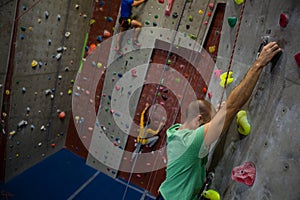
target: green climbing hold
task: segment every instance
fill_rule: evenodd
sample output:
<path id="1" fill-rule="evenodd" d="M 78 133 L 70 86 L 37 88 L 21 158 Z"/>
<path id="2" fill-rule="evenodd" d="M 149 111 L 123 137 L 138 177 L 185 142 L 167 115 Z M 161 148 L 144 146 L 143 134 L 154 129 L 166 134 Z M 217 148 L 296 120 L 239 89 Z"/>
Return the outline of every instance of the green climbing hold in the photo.
<path id="1" fill-rule="evenodd" d="M 26 27 L 22 26 L 21 27 L 21 31 L 26 31 Z"/>
<path id="2" fill-rule="evenodd" d="M 191 34 L 189 35 L 191 39 L 196 40 L 197 38 L 197 36 L 193 34 Z"/>
<path id="3" fill-rule="evenodd" d="M 180 78 L 176 78 L 175 80 L 177 84 L 178 83 L 180 82 Z"/>
<path id="4" fill-rule="evenodd" d="M 235 0 L 235 3 L 239 5 L 245 2 L 243 1 L 245 0 Z"/>
<path id="5" fill-rule="evenodd" d="M 242 110 L 238 112 L 236 116 L 237 117 L 238 131 L 241 134 L 246 136 L 250 133 L 251 127 L 247 119 L 246 111 L 244 110 Z"/>
<path id="6" fill-rule="evenodd" d="M 170 65 L 171 64 L 171 60 L 169 59 L 168 58 L 167 64 Z"/>
<path id="7" fill-rule="evenodd" d="M 150 24 L 150 21 L 149 20 L 145 20 L 145 24 L 148 25 Z"/>
<path id="8" fill-rule="evenodd" d="M 220 196 L 218 192 L 214 190 L 210 189 L 202 192 L 203 197 L 207 198 L 205 199 L 214 200 L 220 200 Z"/>
<path id="9" fill-rule="evenodd" d="M 154 18 L 157 19 L 158 17 L 158 15 L 154 15 Z"/>
<path id="10" fill-rule="evenodd" d="M 193 20 L 193 16 L 190 15 L 189 17 L 189 21 L 192 22 Z"/>
<path id="11" fill-rule="evenodd" d="M 237 18 L 235 17 L 228 17 L 228 23 L 230 27 L 234 27 L 235 26 L 237 22 Z"/>

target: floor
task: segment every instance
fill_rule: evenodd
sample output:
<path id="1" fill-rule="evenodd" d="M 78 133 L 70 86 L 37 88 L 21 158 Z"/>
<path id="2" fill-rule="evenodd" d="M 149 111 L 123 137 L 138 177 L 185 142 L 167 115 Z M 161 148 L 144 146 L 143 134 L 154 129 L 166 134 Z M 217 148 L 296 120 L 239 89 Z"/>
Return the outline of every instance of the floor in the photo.
<path id="1" fill-rule="evenodd" d="M 86 165 L 85 160 L 66 149 L 63 149 L 51 156 L 35 166 L 24 172 L 7 183 L 6 184 L 0 183 L 0 200 L 20 200 L 29 199 L 33 200 L 38 199 L 49 200 L 57 199 L 55 200 L 88 199 L 104 199 L 108 200 L 125 199 L 131 200 L 135 199 L 139 199 L 143 196 L 142 189 L 130 185 L 126 188 L 126 182 L 122 179 L 113 179 L 102 173 Z M 127 188 L 126 196 L 122 195 Z M 144 199 L 153 199 L 151 197 L 147 197 Z"/>

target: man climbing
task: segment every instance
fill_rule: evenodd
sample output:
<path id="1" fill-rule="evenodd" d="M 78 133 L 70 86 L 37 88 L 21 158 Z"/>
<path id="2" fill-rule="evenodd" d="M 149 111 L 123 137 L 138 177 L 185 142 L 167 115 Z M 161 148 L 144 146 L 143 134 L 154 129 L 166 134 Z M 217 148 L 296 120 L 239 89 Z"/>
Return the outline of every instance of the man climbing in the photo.
<path id="1" fill-rule="evenodd" d="M 120 48 L 121 44 L 121 37 L 123 36 L 123 32 L 129 29 L 130 28 L 135 28 L 133 39 L 133 45 L 136 47 L 140 47 L 141 45 L 138 40 L 138 36 L 140 32 L 142 25 L 142 23 L 136 20 L 131 18 L 132 7 L 136 7 L 143 3 L 147 1 L 148 0 L 122 0 L 121 5 L 121 12 L 119 20 L 120 28 L 120 30 L 116 40 L 116 46 L 114 50 L 120 55 L 122 55 L 122 52 Z"/>
<path id="2" fill-rule="evenodd" d="M 208 150 L 211 144 L 218 139 L 221 134 L 225 132 L 236 114 L 247 101 L 249 99 L 263 69 L 277 53 L 281 52 L 281 50 L 276 42 L 271 42 L 264 46 L 259 56 L 253 64 L 242 81 L 239 84 L 230 94 L 225 102 L 217 113 L 212 105 L 205 100 L 198 100 L 190 103 L 187 109 L 187 118 L 183 124 L 176 124 L 170 127 L 167 131 L 167 154 L 168 160 L 166 172 L 166 178 L 159 188 L 159 195 L 157 199 L 173 200 L 174 199 L 187 200 L 196 199 L 198 193 L 204 182 L 206 170 L 206 163 L 208 154 Z"/>
<path id="3" fill-rule="evenodd" d="M 150 107 L 149 103 L 146 103 L 146 105 L 144 109 L 141 114 L 140 121 L 140 127 L 139 134 L 137 138 L 137 145 L 135 150 L 132 156 L 132 160 L 134 158 L 137 153 L 139 153 L 140 149 L 142 145 L 149 145 L 149 147 L 152 147 L 156 143 L 159 138 L 159 136 L 158 135 L 163 128 L 164 126 L 164 122 L 160 122 L 159 126 L 156 130 L 150 129 L 152 128 L 147 128 L 150 123 L 150 120 L 147 116 L 145 119 L 145 116 Z"/>

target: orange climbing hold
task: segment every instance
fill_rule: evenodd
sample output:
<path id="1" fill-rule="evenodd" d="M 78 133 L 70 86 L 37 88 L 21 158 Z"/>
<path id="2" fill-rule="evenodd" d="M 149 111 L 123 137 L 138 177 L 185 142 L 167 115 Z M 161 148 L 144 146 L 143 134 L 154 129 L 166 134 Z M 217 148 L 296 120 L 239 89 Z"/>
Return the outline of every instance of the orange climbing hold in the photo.
<path id="1" fill-rule="evenodd" d="M 92 44 L 90 44 L 88 52 L 88 54 L 92 53 L 97 47 L 93 42 Z"/>

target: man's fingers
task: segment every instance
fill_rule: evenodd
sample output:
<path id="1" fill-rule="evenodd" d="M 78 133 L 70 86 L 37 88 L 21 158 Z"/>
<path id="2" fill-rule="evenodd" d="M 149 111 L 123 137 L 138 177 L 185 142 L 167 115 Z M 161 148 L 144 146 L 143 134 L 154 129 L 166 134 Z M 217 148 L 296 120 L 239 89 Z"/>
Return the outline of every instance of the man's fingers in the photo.
<path id="1" fill-rule="evenodd" d="M 271 50 L 274 51 L 278 49 L 279 47 L 277 43 L 271 47 Z"/>

